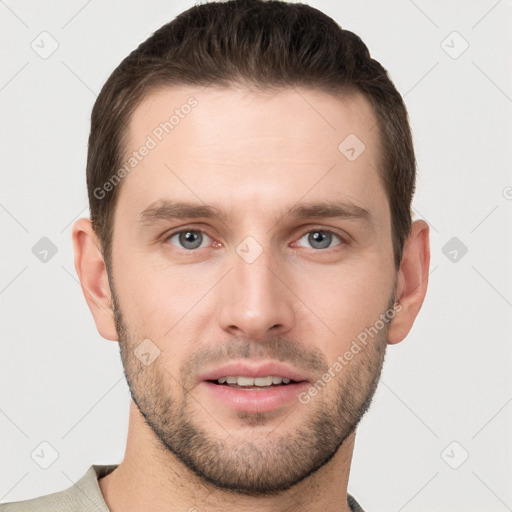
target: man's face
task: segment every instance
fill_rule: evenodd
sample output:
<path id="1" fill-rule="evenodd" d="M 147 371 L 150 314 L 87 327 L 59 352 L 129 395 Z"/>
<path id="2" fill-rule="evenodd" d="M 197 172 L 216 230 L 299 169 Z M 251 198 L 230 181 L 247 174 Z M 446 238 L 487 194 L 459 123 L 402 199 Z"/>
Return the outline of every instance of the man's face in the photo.
<path id="1" fill-rule="evenodd" d="M 147 143 L 149 135 L 157 143 L 123 181 L 115 213 L 112 259 L 113 288 L 122 361 L 134 401 L 155 435 L 155 442 L 174 454 L 193 472 L 216 486 L 252 495 L 262 495 L 290 488 L 329 461 L 367 408 L 377 384 L 385 352 L 388 324 L 377 321 L 393 305 L 396 276 L 393 259 L 389 205 L 379 174 L 379 138 L 370 104 L 359 94 L 337 99 L 320 91 L 285 89 L 275 92 L 250 92 L 240 89 L 165 88 L 146 97 L 130 119 L 128 154 Z M 273 362 L 284 366 L 261 376 L 285 376 L 290 370 L 299 382 L 258 389 L 247 389 L 209 382 L 219 376 L 248 376 L 244 369 L 220 369 L 227 364 L 243 363 L 252 370 Z M 192 95 L 199 103 L 166 134 L 156 130 Z M 212 206 L 226 216 L 172 216 L 185 210 L 172 207 L 179 202 L 199 207 Z M 373 326 L 372 334 L 348 360 L 345 356 L 360 333 Z M 307 208 L 320 203 L 339 205 L 341 216 Z"/>

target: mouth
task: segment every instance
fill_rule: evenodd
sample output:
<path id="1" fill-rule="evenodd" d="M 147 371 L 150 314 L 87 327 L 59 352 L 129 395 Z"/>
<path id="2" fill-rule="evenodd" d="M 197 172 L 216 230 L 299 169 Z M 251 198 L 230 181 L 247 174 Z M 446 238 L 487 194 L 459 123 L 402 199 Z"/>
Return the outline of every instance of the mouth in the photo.
<path id="1" fill-rule="evenodd" d="M 298 381 L 285 377 L 278 376 L 256 377 L 256 378 L 244 376 L 226 376 L 216 379 L 206 381 L 213 384 L 237 389 L 256 390 L 266 390 L 266 389 L 292 385 L 306 381 Z"/>
<path id="2" fill-rule="evenodd" d="M 230 362 L 204 374 L 199 378 L 199 387 L 207 396 L 207 403 L 213 403 L 216 409 L 222 410 L 222 406 L 227 407 L 230 411 L 257 412 L 268 412 L 291 407 L 299 402 L 298 395 L 309 387 L 314 377 L 305 374 L 294 368 L 278 361 L 252 362 L 239 360 Z"/>
<path id="3" fill-rule="evenodd" d="M 199 381 L 206 381 L 220 385 L 232 385 L 241 387 L 262 388 L 277 386 L 284 386 L 311 380 L 313 379 L 309 376 L 292 367 L 277 361 L 269 361 L 257 364 L 239 360 L 230 362 L 222 366 L 205 373 L 199 377 Z"/>

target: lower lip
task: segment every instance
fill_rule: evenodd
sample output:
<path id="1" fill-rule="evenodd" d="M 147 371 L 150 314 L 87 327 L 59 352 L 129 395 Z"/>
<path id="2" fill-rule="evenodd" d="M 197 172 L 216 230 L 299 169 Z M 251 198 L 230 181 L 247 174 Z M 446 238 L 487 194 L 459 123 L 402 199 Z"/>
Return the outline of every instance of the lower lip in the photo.
<path id="1" fill-rule="evenodd" d="M 308 382 L 293 383 L 286 385 L 257 389 L 249 389 L 235 388 L 225 385 L 214 384 L 213 382 L 203 381 L 203 384 L 208 392 L 212 394 L 216 399 L 222 402 L 231 408 L 239 411 L 254 412 L 267 412 L 283 406 L 293 401 L 298 401 L 298 394 L 308 388 Z"/>

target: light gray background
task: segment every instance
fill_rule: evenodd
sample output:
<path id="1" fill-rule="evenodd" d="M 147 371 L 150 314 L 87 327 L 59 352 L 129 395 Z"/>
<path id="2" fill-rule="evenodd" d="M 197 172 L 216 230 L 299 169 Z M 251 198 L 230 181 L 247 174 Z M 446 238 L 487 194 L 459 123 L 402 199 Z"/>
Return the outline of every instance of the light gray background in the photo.
<path id="1" fill-rule="evenodd" d="M 432 263 L 429 289 L 423 309 L 407 341 L 389 348 L 382 380 L 372 408 L 359 428 L 349 488 L 368 511 L 512 511 L 511 469 L 512 441 L 511 331 L 512 291 L 510 266 L 512 190 L 511 161 L 512 63 L 512 3 L 508 0 L 434 2 L 402 0 L 388 1 L 310 1 L 316 6 L 362 37 L 378 60 L 389 70 L 410 111 L 419 167 L 419 181 L 414 206 L 418 218 L 425 218 L 431 226 Z M 184 1 L 135 2 L 84 0 L 39 2 L 0 0 L 2 74 L 0 80 L 2 167 L 0 214 L 2 229 L 0 290 L 2 339 L 0 424 L 1 432 L 0 502 L 21 500 L 68 488 L 93 464 L 120 463 L 124 453 L 130 395 L 123 376 L 117 344 L 99 337 L 75 275 L 70 237 L 72 221 L 88 214 L 85 181 L 86 149 L 90 111 L 101 86 L 119 61 L 155 30 L 194 2 Z M 42 263 L 31 250 L 42 237 L 48 237 L 59 251 Z M 58 49 L 45 60 L 31 48 L 32 41 L 39 52 L 51 50 L 51 40 L 45 31 L 58 42 Z M 41 442 L 47 442 L 59 453 L 56 461 L 46 470 L 37 465 L 51 462 L 52 450 Z M 458 246 L 443 248 L 455 236 Z M 463 256 L 460 243 L 469 249 Z"/>

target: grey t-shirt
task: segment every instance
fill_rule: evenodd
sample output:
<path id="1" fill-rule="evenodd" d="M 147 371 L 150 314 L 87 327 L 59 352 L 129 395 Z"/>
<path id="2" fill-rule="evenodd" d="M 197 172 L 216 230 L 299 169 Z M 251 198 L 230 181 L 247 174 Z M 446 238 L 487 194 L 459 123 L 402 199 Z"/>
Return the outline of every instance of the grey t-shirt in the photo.
<path id="1" fill-rule="evenodd" d="M 47 495 L 27 500 L 0 504 L 0 512 L 110 512 L 99 487 L 98 480 L 112 472 L 119 465 L 92 465 L 81 479 L 72 486 L 65 490 Z M 352 496 L 348 495 L 348 504 L 352 512 L 364 512 L 362 508 Z"/>

